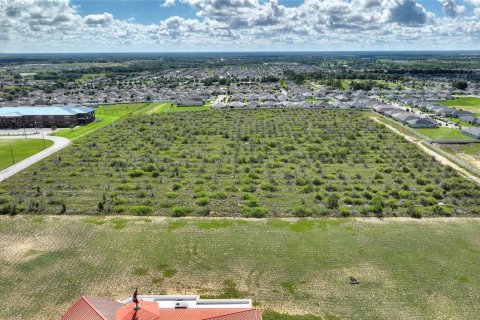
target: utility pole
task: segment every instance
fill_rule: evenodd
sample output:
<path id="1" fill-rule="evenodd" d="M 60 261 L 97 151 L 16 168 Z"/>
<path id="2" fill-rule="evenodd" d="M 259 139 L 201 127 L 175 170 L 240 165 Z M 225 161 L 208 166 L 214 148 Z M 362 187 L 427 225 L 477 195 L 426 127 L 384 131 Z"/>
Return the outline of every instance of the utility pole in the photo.
<path id="1" fill-rule="evenodd" d="M 15 164 L 15 162 L 14 158 L 12 145 L 10 143 L 10 147 L 12 162 L 12 164 Z"/>
<path id="2" fill-rule="evenodd" d="M 43 145 L 44 149 L 46 148 L 45 143 L 44 133 L 43 130 L 41 130 L 42 134 Z"/>

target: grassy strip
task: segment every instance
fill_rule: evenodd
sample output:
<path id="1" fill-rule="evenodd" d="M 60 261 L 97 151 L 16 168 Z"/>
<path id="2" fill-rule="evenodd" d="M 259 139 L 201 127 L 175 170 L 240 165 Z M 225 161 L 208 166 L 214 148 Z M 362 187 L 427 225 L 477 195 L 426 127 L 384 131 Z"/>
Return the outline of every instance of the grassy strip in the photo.
<path id="1" fill-rule="evenodd" d="M 480 116 L 480 98 L 478 97 L 458 97 L 455 99 L 443 101 L 439 101 L 438 103 L 446 106 L 452 107 L 456 107 L 466 111 L 469 111 L 474 113 L 478 116 Z"/>
<path id="2" fill-rule="evenodd" d="M 463 134 L 460 129 L 449 128 L 443 127 L 439 127 L 441 128 L 432 128 L 414 129 L 418 132 L 430 139 L 455 140 L 472 140 L 474 139 L 470 137 Z"/>
<path id="3" fill-rule="evenodd" d="M 150 105 L 149 103 L 136 103 L 132 104 L 125 104 L 107 105 L 99 107 L 95 110 L 96 117 L 96 121 L 84 126 L 80 126 L 70 129 L 62 129 L 49 135 L 59 136 L 74 140 L 97 129 L 104 127 L 129 115 L 145 113 Z"/>
<path id="4" fill-rule="evenodd" d="M 17 163 L 41 151 L 45 148 L 49 147 L 54 143 L 49 140 L 42 141 L 42 139 L 23 139 L 19 139 L 11 140 L 0 140 L 0 171 L 12 165 L 13 161 Z M 13 159 L 12 161 L 12 150 L 13 152 Z"/>
<path id="5" fill-rule="evenodd" d="M 201 111 L 210 110 L 211 106 L 209 104 L 201 106 L 178 106 L 175 104 L 171 102 L 166 102 L 168 103 L 161 103 L 154 107 L 150 109 L 147 113 L 148 114 L 159 114 L 173 112 L 180 112 L 197 111 Z"/>
<path id="6" fill-rule="evenodd" d="M 345 219 L 316 219 L 300 220 L 302 228 L 292 228 L 297 222 L 282 220 L 271 221 L 233 220 L 205 228 L 206 219 L 176 220 L 172 219 L 100 218 L 77 219 L 72 217 L 18 216 L 0 219 L 1 240 L 8 244 L 0 254 L 0 268 L 2 275 L 0 298 L 9 308 L 0 309 L 0 319 L 57 319 L 80 295 L 92 295 L 120 299 L 130 296 L 137 286 L 143 294 L 200 294 L 205 297 L 252 298 L 257 306 L 265 310 L 265 319 L 287 320 L 334 319 L 475 319 L 480 305 L 480 275 L 475 267 L 480 259 L 478 239 L 480 219 L 423 220 L 403 219 L 367 220 Z M 355 276 L 361 284 L 353 286 L 348 283 L 348 276 Z M 286 314 L 309 314 L 313 316 L 290 316 Z"/>

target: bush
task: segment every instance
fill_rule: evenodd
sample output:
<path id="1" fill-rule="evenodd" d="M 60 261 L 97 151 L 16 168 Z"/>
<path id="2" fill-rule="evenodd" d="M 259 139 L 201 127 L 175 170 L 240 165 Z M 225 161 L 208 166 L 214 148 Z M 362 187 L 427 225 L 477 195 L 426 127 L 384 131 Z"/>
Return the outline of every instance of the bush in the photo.
<path id="1" fill-rule="evenodd" d="M 267 191 L 273 192 L 278 191 L 278 188 L 275 186 L 269 183 L 262 183 L 260 186 L 261 189 Z"/>
<path id="2" fill-rule="evenodd" d="M 142 205 L 138 205 L 136 206 L 132 206 L 130 207 L 130 211 L 134 214 L 139 216 L 143 216 L 151 214 L 153 212 L 153 208 L 149 206 Z"/>
<path id="3" fill-rule="evenodd" d="M 452 214 L 451 210 L 447 207 L 443 206 L 438 206 L 438 205 L 433 208 L 433 214 L 436 215 L 448 217 L 450 217 Z"/>
<path id="4" fill-rule="evenodd" d="M 259 207 L 254 207 L 256 208 L 248 208 L 250 209 L 246 210 L 247 214 L 246 215 L 250 217 L 257 218 L 262 218 L 266 216 L 267 214 L 267 210 L 263 208 Z"/>
<path id="5" fill-rule="evenodd" d="M 0 215 L 15 215 L 24 210 L 25 210 L 25 207 L 21 206 L 17 206 L 16 204 L 3 204 L 5 205 L 0 205 Z"/>
<path id="6" fill-rule="evenodd" d="M 312 210 L 309 209 L 304 206 L 297 206 L 292 209 L 292 214 L 298 217 L 307 217 L 312 215 L 313 214 Z"/>
<path id="7" fill-rule="evenodd" d="M 413 218 L 419 219 L 422 218 L 422 215 L 420 211 L 411 203 L 410 203 L 408 204 L 407 205 L 407 215 Z"/>
<path id="8" fill-rule="evenodd" d="M 370 205 L 370 210 L 374 213 L 378 215 L 382 214 L 384 206 L 384 204 L 383 199 L 379 196 L 375 196 L 371 202 Z"/>
<path id="9" fill-rule="evenodd" d="M 181 217 L 185 216 L 194 212 L 194 210 L 192 207 L 182 206 L 177 206 L 172 208 L 172 216 L 177 217 Z"/>
<path id="10" fill-rule="evenodd" d="M 319 201 L 323 200 L 324 197 L 322 193 L 316 193 L 315 195 L 315 199 Z"/>
<path id="11" fill-rule="evenodd" d="M 255 185 L 253 184 L 248 184 L 250 185 L 246 185 L 242 186 L 241 191 L 245 192 L 249 192 L 252 193 L 256 191 L 257 189 Z"/>
<path id="12" fill-rule="evenodd" d="M 331 194 L 327 197 L 326 202 L 326 204 L 327 208 L 331 209 L 335 209 L 338 208 L 339 202 L 339 197 L 335 194 Z"/>
<path id="13" fill-rule="evenodd" d="M 224 192 L 218 192 L 216 193 L 212 196 L 216 199 L 225 199 L 227 198 L 227 194 Z"/>
<path id="14" fill-rule="evenodd" d="M 112 211 L 118 213 L 122 213 L 127 211 L 127 207 L 123 205 L 117 205 L 112 208 Z"/>
<path id="15" fill-rule="evenodd" d="M 206 207 L 204 207 L 199 209 L 198 209 L 196 213 L 197 215 L 202 216 L 209 216 L 211 212 L 210 208 Z"/>
<path id="16" fill-rule="evenodd" d="M 349 209 L 345 207 L 341 207 L 340 209 L 340 213 L 342 217 L 348 217 L 350 215 L 350 211 Z"/>
<path id="17" fill-rule="evenodd" d="M 179 194 L 176 192 L 168 192 L 166 195 L 166 197 L 170 199 L 174 199 L 178 197 Z"/>
<path id="18" fill-rule="evenodd" d="M 172 186 L 172 190 L 175 191 L 179 190 L 182 186 L 182 184 L 178 183 L 174 183 Z"/>
<path id="19" fill-rule="evenodd" d="M 143 175 L 144 175 L 145 172 L 143 170 L 139 169 L 134 169 L 129 171 L 128 175 L 133 178 L 135 177 L 139 177 Z"/>
<path id="20" fill-rule="evenodd" d="M 196 202 L 197 205 L 200 206 L 206 206 L 209 202 L 209 198 L 205 197 L 201 197 L 203 198 L 198 198 Z"/>

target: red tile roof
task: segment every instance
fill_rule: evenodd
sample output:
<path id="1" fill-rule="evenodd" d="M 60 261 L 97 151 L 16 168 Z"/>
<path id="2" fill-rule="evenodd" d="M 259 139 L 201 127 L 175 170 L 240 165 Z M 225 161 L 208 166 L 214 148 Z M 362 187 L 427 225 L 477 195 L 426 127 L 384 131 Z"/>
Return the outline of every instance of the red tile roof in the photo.
<path id="1" fill-rule="evenodd" d="M 159 320 L 159 308 L 158 303 L 152 301 L 152 302 L 140 300 L 139 303 L 140 309 L 135 312 L 134 308 L 136 304 L 132 302 L 119 308 L 116 313 L 116 320 L 130 320 L 134 319 L 135 314 L 139 320 Z"/>
<path id="2" fill-rule="evenodd" d="M 141 300 L 139 304 L 141 307 L 137 312 L 138 320 L 262 320 L 261 312 L 253 308 L 187 308 L 183 309 L 167 308 L 160 308 L 157 302 Z M 135 304 L 131 303 L 124 305 L 118 302 L 102 298 L 87 297 L 83 296 L 73 305 L 60 320 L 131 320 L 135 312 L 134 309 Z"/>
<path id="3" fill-rule="evenodd" d="M 60 320 L 115 320 L 115 311 L 123 305 L 118 302 L 111 300 L 103 298 L 99 298 L 82 296 L 64 315 Z"/>
<path id="4" fill-rule="evenodd" d="M 208 320 L 212 319 L 219 320 L 261 320 L 260 314 L 257 310 L 253 309 L 231 308 L 187 308 L 185 309 L 160 309 L 159 320 Z"/>

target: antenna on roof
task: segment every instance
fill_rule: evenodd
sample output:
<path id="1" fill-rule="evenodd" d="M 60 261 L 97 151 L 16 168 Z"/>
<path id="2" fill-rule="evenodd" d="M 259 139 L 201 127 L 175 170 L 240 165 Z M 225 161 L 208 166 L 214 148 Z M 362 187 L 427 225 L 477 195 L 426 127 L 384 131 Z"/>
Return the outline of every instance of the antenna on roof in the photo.
<path id="1" fill-rule="evenodd" d="M 139 304 L 139 301 L 137 296 L 138 292 L 138 289 L 136 289 L 134 293 L 132 298 L 132 302 L 136 303 L 135 304 L 134 310 L 137 311 L 141 308 Z"/>

